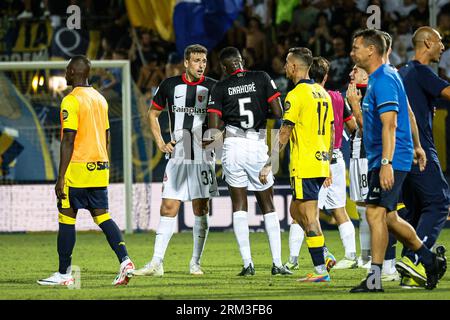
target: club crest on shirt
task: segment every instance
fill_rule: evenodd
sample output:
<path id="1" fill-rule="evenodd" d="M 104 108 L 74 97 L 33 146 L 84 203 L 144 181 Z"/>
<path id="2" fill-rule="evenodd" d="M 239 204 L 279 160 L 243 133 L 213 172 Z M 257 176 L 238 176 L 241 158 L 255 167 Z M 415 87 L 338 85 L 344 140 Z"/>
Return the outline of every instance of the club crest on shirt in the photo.
<path id="1" fill-rule="evenodd" d="M 63 120 L 66 120 L 68 118 L 69 114 L 67 110 L 62 110 L 62 116 Z"/>
<path id="2" fill-rule="evenodd" d="M 90 162 L 86 164 L 87 169 L 88 171 L 92 171 L 96 169 L 96 167 L 97 167 L 95 162 Z"/>
<path id="3" fill-rule="evenodd" d="M 285 111 L 289 110 L 291 106 L 289 101 L 286 101 L 285 104 Z"/>

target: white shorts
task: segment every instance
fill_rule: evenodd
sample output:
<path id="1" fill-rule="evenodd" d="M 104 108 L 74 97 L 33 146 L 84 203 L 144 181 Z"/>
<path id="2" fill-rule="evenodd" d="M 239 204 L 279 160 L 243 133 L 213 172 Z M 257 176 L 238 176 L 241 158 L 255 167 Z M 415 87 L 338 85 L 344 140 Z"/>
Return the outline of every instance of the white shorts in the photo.
<path id="1" fill-rule="evenodd" d="M 167 164 L 164 176 L 162 190 L 162 198 L 167 199 L 174 199 L 184 201 L 191 201 L 195 199 L 199 199 L 210 198 L 219 195 L 217 186 L 217 182 L 215 172 L 215 164 L 212 162 L 207 162 L 187 164 L 175 159 L 170 159 Z"/>
<path id="2" fill-rule="evenodd" d="M 259 180 L 259 173 L 268 159 L 268 148 L 264 139 L 255 140 L 241 137 L 226 137 L 223 146 L 222 161 L 223 173 L 225 177 L 225 181 L 232 187 L 242 188 L 246 188 L 251 191 L 264 191 L 273 185 L 274 179 L 272 172 L 268 175 L 268 184 L 262 184 Z"/>
<path id="3" fill-rule="evenodd" d="M 332 183 L 330 187 L 326 188 L 322 186 L 319 192 L 318 201 L 319 209 L 333 209 L 345 207 L 346 203 L 346 174 L 345 163 L 344 159 L 341 157 L 336 159 L 336 163 L 330 165 L 330 168 L 332 176 Z"/>
<path id="4" fill-rule="evenodd" d="M 349 168 L 350 188 L 350 197 L 352 201 L 360 202 L 364 202 L 368 193 L 368 158 L 354 159 L 350 158 Z"/>

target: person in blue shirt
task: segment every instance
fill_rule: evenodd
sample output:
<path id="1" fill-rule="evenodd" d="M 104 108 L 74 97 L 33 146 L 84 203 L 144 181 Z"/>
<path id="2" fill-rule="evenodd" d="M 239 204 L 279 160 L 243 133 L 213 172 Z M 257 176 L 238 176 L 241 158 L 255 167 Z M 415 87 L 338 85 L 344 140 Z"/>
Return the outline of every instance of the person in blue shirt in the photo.
<path id="1" fill-rule="evenodd" d="M 372 260 L 370 273 L 359 285 L 351 289 L 350 293 L 373 292 L 383 292 L 381 281 L 381 270 L 388 241 L 388 229 L 406 246 L 421 257 L 425 267 L 426 275 L 422 275 L 413 268 L 397 266 L 398 270 L 401 274 L 406 274 L 418 281 L 424 281 L 428 290 L 436 287 L 438 280 L 438 275 L 444 268 L 445 261 L 429 250 L 417 236 L 412 226 L 399 217 L 395 211 L 404 179 L 411 168 L 413 160 L 413 146 L 408 111 L 408 103 L 406 93 L 399 75 L 394 69 L 383 63 L 383 56 L 387 48 L 384 38 L 378 31 L 366 29 L 358 32 L 354 35 L 351 56 L 356 65 L 366 71 L 369 75 L 369 81 L 366 94 L 362 103 L 364 130 L 364 143 L 368 159 L 369 173 L 369 191 L 366 199 L 367 209 L 367 218 L 371 232 L 371 244 Z"/>
<path id="2" fill-rule="evenodd" d="M 413 35 L 413 41 L 415 56 L 399 72 L 402 78 L 411 107 L 415 115 L 418 127 L 421 144 L 427 155 L 428 163 L 424 171 L 420 171 L 417 165 L 413 165 L 405 180 L 403 188 L 403 199 L 408 211 L 408 219 L 416 230 L 417 234 L 427 247 L 431 248 L 435 243 L 447 219 L 450 199 L 449 187 L 442 172 L 434 142 L 432 130 L 432 124 L 435 106 L 435 100 L 440 97 L 450 101 L 450 84 L 437 76 L 428 65 L 439 62 L 440 56 L 445 49 L 439 32 L 430 27 L 420 27 Z M 411 250 L 404 250 L 402 261 L 408 264 L 420 265 L 414 254 Z"/>

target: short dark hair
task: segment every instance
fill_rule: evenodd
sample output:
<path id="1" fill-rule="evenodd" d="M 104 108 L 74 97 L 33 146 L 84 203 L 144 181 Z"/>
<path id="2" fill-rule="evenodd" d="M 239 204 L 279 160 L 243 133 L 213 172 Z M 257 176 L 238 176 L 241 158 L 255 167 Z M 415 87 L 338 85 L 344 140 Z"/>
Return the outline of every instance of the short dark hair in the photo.
<path id="1" fill-rule="evenodd" d="M 82 62 L 86 65 L 90 66 L 91 64 L 90 60 L 84 55 L 74 55 L 70 60 L 75 63 L 76 62 Z"/>
<path id="2" fill-rule="evenodd" d="M 186 47 L 184 53 L 184 58 L 185 60 L 189 60 L 192 53 L 202 53 L 207 54 L 207 49 L 203 46 L 199 44 L 194 44 Z"/>
<path id="3" fill-rule="evenodd" d="M 353 37 L 353 39 L 360 37 L 364 38 L 363 39 L 364 45 L 367 47 L 371 45 L 374 45 L 376 49 L 380 56 L 383 56 L 387 50 L 386 42 L 384 36 L 378 31 L 374 29 L 365 29 L 356 32 Z"/>
<path id="4" fill-rule="evenodd" d="M 380 30 L 379 31 L 383 37 L 386 43 L 386 50 L 390 50 L 388 49 L 391 48 L 392 43 L 392 39 L 391 35 L 388 32 Z"/>
<path id="5" fill-rule="evenodd" d="M 241 55 L 239 51 L 236 47 L 226 47 L 221 50 L 219 54 L 219 59 L 222 64 L 225 60 L 232 58 L 237 58 L 241 57 Z"/>
<path id="6" fill-rule="evenodd" d="M 314 57 L 313 60 L 309 73 L 310 78 L 314 80 L 315 82 L 321 84 L 328 72 L 329 72 L 330 64 L 328 60 L 324 58 L 319 56 L 320 57 Z"/>
<path id="7" fill-rule="evenodd" d="M 297 58 L 301 60 L 309 67 L 310 67 L 313 61 L 313 56 L 311 50 L 305 47 L 294 47 L 289 49 L 289 53 L 291 53 Z"/>

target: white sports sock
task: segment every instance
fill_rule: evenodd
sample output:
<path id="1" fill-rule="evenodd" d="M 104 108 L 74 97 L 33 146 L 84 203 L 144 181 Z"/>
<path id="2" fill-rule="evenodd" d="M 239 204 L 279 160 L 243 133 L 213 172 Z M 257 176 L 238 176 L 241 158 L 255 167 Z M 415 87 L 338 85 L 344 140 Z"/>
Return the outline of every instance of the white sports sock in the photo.
<path id="1" fill-rule="evenodd" d="M 395 257 L 394 259 L 386 260 L 383 261 L 382 272 L 384 274 L 394 274 L 396 271 L 395 265 L 396 261 Z"/>
<path id="2" fill-rule="evenodd" d="M 370 252 L 371 248 L 371 242 L 370 229 L 366 216 L 366 207 L 364 206 L 357 206 L 357 210 L 360 217 L 360 224 L 359 228 L 360 240 L 360 247 L 362 254 L 365 250 L 365 252 Z M 364 259 L 367 258 L 368 260 L 368 257 L 363 257 Z"/>
<path id="3" fill-rule="evenodd" d="M 163 261 L 168 244 L 173 234 L 176 221 L 176 217 L 168 217 L 160 216 L 160 220 L 156 234 L 154 249 L 154 253 L 153 255 L 152 262 L 159 263 Z"/>
<path id="4" fill-rule="evenodd" d="M 200 261 L 205 244 L 209 229 L 208 216 L 207 214 L 202 216 L 195 216 L 195 221 L 193 229 L 193 252 L 191 262 L 195 264 L 200 264 Z"/>
<path id="5" fill-rule="evenodd" d="M 273 262 L 275 266 L 280 267 L 282 266 L 281 257 L 281 242 L 280 225 L 277 213 L 276 212 L 272 212 L 264 215 L 265 227 L 269 241 L 271 253 L 272 254 Z"/>
<path id="6" fill-rule="evenodd" d="M 356 252 L 355 233 L 355 229 L 352 222 L 351 221 L 347 221 L 338 226 L 339 231 L 340 235 L 345 251 L 345 257 L 348 259 L 354 260 L 356 257 Z"/>
<path id="7" fill-rule="evenodd" d="M 236 238 L 238 243 L 241 256 L 244 262 L 244 267 L 248 267 L 249 264 L 252 263 L 251 254 L 249 235 L 249 230 L 247 216 L 247 212 L 243 211 L 238 211 L 233 213 L 233 227 Z"/>
<path id="8" fill-rule="evenodd" d="M 290 260 L 291 263 L 294 263 L 298 261 L 293 261 L 294 259 L 298 258 L 303 240 L 304 240 L 304 232 L 300 225 L 298 224 L 293 223 L 290 225 L 289 238 Z"/>
<path id="9" fill-rule="evenodd" d="M 317 274 L 323 274 L 327 273 L 326 265 L 324 264 L 316 266 L 314 268 Z"/>

